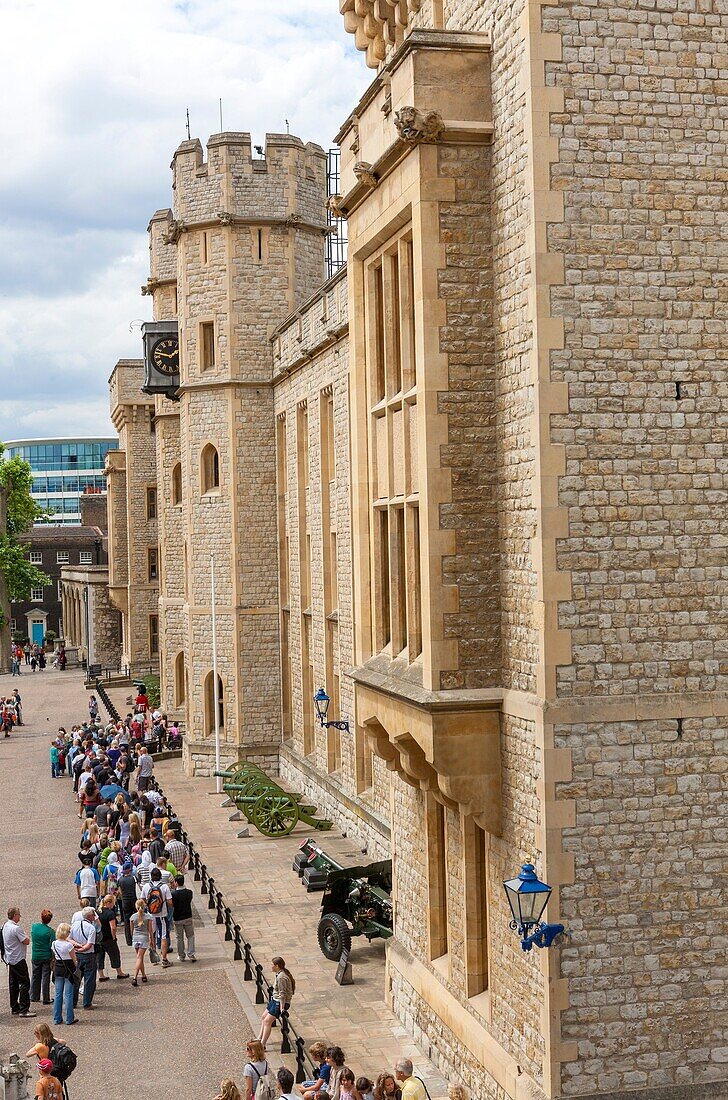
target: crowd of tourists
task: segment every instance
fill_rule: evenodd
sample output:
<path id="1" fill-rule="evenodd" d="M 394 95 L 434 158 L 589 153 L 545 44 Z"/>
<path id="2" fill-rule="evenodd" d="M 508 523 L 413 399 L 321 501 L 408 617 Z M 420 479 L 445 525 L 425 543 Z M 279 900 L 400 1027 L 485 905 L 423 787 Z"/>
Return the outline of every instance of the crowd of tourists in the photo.
<path id="1" fill-rule="evenodd" d="M 178 962 L 197 962 L 192 911 L 193 894 L 184 881 L 190 854 L 181 837 L 183 831 L 154 782 L 154 762 L 148 748 L 175 742 L 179 731 L 160 712 L 151 710 L 142 687 L 127 719 L 103 724 L 95 696 L 89 698 L 89 718 L 69 731 L 61 727 L 50 743 L 50 770 L 52 779 L 72 778 L 74 804 L 80 823 L 76 870 L 71 879 L 78 907 L 55 925 L 53 911 L 44 908 L 26 934 L 17 905 L 10 908 L 0 934 L 0 952 L 8 967 L 11 1013 L 24 1019 L 36 1018 L 35 1005 L 52 1005 L 52 1026 L 45 1022 L 35 1025 L 35 1043 L 25 1057 L 35 1057 L 38 1076 L 36 1095 L 44 1100 L 62 1100 L 77 1059 L 68 1044 L 52 1029 L 79 1024 L 78 1008 L 91 1012 L 100 983 L 127 980 L 138 990 L 150 981 L 147 965 L 171 968 L 174 938 Z M 285 1067 L 272 1071 L 265 1052 L 274 1025 L 291 1006 L 297 983 L 282 957 L 272 959 L 273 982 L 257 1038 L 248 1042 L 240 1089 L 232 1078 L 223 1080 L 218 1100 L 359 1100 L 427 1100 L 429 1094 L 407 1059 L 371 1078 L 351 1070 L 340 1046 L 316 1041 L 309 1049 L 310 1063 L 316 1067 L 310 1079 L 294 1087 L 294 1075 Z M 10 704 L 22 722 L 22 704 L 17 690 Z"/>
<path id="2" fill-rule="evenodd" d="M 47 659 L 44 647 L 37 643 L 32 644 L 26 641 L 25 645 L 13 644 L 10 653 L 10 663 L 12 676 L 20 676 L 22 672 L 22 665 L 28 666 L 31 672 L 44 671 L 47 666 Z M 62 645 L 53 658 L 53 666 L 61 671 L 65 670 L 67 663 L 65 649 Z"/>

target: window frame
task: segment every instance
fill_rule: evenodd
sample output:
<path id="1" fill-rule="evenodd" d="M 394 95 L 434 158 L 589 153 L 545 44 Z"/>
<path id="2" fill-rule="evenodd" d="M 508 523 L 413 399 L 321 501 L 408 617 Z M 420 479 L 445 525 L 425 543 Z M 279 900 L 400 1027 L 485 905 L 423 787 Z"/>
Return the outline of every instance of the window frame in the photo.
<path id="1" fill-rule="evenodd" d="M 56 564 L 63 565 L 70 564 L 70 550 L 56 550 Z"/>

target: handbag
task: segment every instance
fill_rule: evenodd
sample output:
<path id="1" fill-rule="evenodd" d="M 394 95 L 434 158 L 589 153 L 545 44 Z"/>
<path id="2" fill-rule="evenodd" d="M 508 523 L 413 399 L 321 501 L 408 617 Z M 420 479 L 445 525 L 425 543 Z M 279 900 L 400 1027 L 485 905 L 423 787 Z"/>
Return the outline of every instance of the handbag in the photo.
<path id="1" fill-rule="evenodd" d="M 82 974 L 79 968 L 75 967 L 70 959 L 61 959 L 55 950 L 52 951 L 56 961 L 53 970 L 53 979 L 59 976 L 71 980 L 76 988 L 80 988 L 82 980 Z"/>

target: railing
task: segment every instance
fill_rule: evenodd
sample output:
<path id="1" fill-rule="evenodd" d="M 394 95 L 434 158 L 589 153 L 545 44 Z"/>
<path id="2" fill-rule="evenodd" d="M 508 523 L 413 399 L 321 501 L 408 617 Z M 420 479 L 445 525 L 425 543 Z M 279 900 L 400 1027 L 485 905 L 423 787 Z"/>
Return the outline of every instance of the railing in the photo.
<path id="1" fill-rule="evenodd" d="M 255 983 L 255 1004 L 264 1004 L 272 997 L 273 987 L 266 984 L 262 965 L 255 958 L 251 944 L 244 936 L 241 926 L 234 919 L 230 905 L 226 904 L 223 892 L 216 887 L 214 878 L 208 873 L 207 867 L 185 829 L 181 828 L 180 835 L 189 852 L 189 864 L 194 874 L 194 881 L 200 883 L 200 894 L 208 898 L 207 909 L 215 914 L 215 924 L 225 926 L 224 940 L 234 944 L 233 961 L 244 963 L 243 981 Z M 283 1008 L 280 1019 L 281 1035 L 281 1054 L 293 1054 L 292 1037 L 295 1047 L 296 1071 L 295 1081 L 299 1084 L 314 1075 L 318 1067 L 306 1054 L 306 1042 L 292 1021 L 289 1012 Z M 164 791 L 154 778 L 151 783 L 164 797 Z M 170 816 L 175 816 L 171 805 L 165 797 Z"/>
<path id="2" fill-rule="evenodd" d="M 159 667 L 151 664 L 143 665 L 133 665 L 117 663 L 104 665 L 99 663 L 91 663 L 86 668 L 86 681 L 90 682 L 97 678 L 104 679 L 143 680 L 146 676 L 159 675 Z"/>
<path id="3" fill-rule="evenodd" d="M 110 718 L 115 722 L 120 721 L 120 714 L 111 700 L 105 688 L 101 679 L 96 678 L 95 683 L 96 692 L 98 696 L 108 713 Z"/>

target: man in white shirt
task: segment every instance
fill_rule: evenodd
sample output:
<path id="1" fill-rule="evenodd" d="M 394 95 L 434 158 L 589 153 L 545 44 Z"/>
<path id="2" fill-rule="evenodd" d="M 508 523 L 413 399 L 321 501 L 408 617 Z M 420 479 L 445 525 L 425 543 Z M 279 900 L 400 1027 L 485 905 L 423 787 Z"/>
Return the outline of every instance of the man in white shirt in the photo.
<path id="1" fill-rule="evenodd" d="M 138 759 L 138 766 L 136 772 L 136 780 L 137 790 L 142 793 L 148 790 L 153 775 L 154 763 L 146 748 L 142 746 L 139 750 Z"/>
<path id="2" fill-rule="evenodd" d="M 8 967 L 10 1004 L 12 1014 L 25 1018 L 35 1017 L 36 1013 L 30 1010 L 30 977 L 26 960 L 27 950 L 30 940 L 20 925 L 20 909 L 11 906 L 7 912 L 8 919 L 2 929 L 3 947 L 3 955 Z"/>
<path id="3" fill-rule="evenodd" d="M 157 945 L 161 950 L 163 969 L 173 965 L 167 957 L 170 943 L 170 923 L 169 914 L 172 908 L 172 896 L 170 888 L 162 879 L 162 872 L 158 866 L 151 869 L 150 880 L 142 889 L 142 897 L 147 903 L 149 916 L 155 920 L 155 925 Z M 161 906 L 158 905 L 161 897 Z"/>
<path id="4" fill-rule="evenodd" d="M 79 969 L 83 977 L 83 1008 L 90 1011 L 93 1007 L 93 1001 L 97 980 L 96 940 L 97 934 L 97 915 L 93 907 L 87 907 L 73 915 L 70 936 L 76 948 Z M 80 986 L 77 986 L 74 992 L 74 1009 L 78 1003 Z"/>

